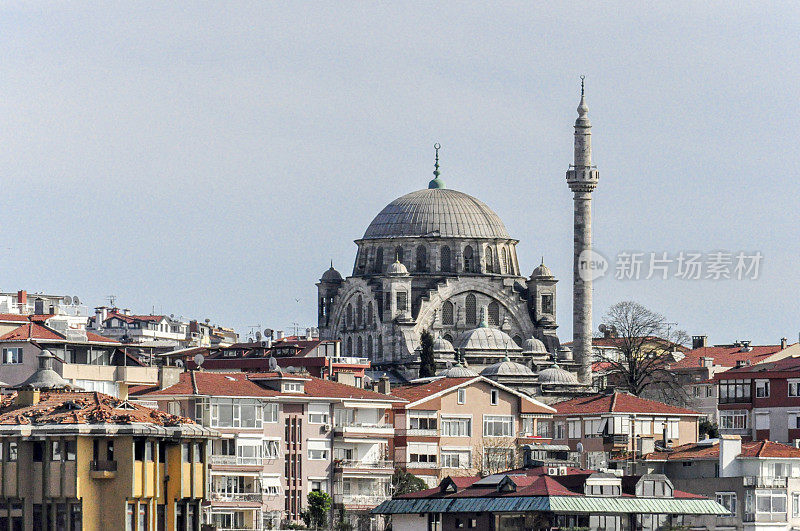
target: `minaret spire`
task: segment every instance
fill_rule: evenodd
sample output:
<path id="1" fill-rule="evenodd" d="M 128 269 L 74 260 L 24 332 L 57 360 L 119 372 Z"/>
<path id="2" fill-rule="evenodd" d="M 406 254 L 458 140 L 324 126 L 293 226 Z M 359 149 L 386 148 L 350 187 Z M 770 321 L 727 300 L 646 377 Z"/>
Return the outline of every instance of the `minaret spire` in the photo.
<path id="1" fill-rule="evenodd" d="M 428 189 L 442 189 L 446 187 L 442 179 L 440 179 L 439 162 L 439 150 L 441 149 L 441 145 L 438 142 L 434 144 L 435 154 L 435 162 L 433 176 L 434 174 L 434 179 L 429 182 Z"/>
<path id="2" fill-rule="evenodd" d="M 573 310 L 573 352 L 580 365 L 579 376 L 580 383 L 591 384 L 592 342 L 592 285 L 593 275 L 591 255 L 592 243 L 591 214 L 591 194 L 597 185 L 599 177 L 597 169 L 592 166 L 591 153 L 591 124 L 588 117 L 588 107 L 585 100 L 585 76 L 581 76 L 581 98 L 577 109 L 578 117 L 574 126 L 574 161 L 566 175 L 567 182 L 573 194 L 574 210 Z"/>

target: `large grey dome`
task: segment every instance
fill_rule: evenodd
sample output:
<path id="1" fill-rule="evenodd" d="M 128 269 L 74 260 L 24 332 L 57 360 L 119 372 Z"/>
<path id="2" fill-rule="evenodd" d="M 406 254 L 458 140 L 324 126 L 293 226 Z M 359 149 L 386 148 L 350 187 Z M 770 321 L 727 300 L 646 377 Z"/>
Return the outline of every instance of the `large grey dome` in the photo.
<path id="1" fill-rule="evenodd" d="M 543 370 L 538 373 L 538 380 L 540 384 L 557 385 L 576 385 L 579 383 L 575 374 L 561 368 L 557 365 L 553 365 L 553 366 Z"/>
<path id="2" fill-rule="evenodd" d="M 510 239 L 506 229 L 498 215 L 482 202 L 467 194 L 454 190 L 439 188 L 434 188 L 412 192 L 392 201 L 371 222 L 364 235 L 364 239 L 435 236 L 444 237 L 469 238 Z"/>

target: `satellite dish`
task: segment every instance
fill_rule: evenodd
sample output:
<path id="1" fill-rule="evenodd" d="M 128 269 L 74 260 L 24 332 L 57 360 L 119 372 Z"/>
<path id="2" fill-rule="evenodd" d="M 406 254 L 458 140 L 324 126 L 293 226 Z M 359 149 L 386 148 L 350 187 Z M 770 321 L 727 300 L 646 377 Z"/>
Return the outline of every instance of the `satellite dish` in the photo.
<path id="1" fill-rule="evenodd" d="M 598 329 L 601 333 L 605 333 L 607 329 L 606 325 L 604 324 L 600 324 Z"/>
<path id="2" fill-rule="evenodd" d="M 184 366 L 184 361 L 179 359 L 175 361 L 175 365 L 178 367 L 183 368 Z"/>
<path id="3" fill-rule="evenodd" d="M 201 367 L 205 359 L 203 355 L 199 353 L 194 356 L 193 360 L 197 366 L 197 367 Z"/>
<path id="4" fill-rule="evenodd" d="M 261 333 L 260 331 L 256 331 L 255 336 L 257 342 L 260 342 L 261 340 Z"/>
<path id="5" fill-rule="evenodd" d="M 272 338 L 273 336 L 273 330 L 268 328 L 264 330 L 264 336 L 267 337 Z"/>
<path id="6" fill-rule="evenodd" d="M 71 296 L 66 296 L 62 298 L 63 302 L 63 303 L 68 305 L 72 304 L 73 301 Z"/>
<path id="7" fill-rule="evenodd" d="M 72 301 L 74 305 L 78 305 L 80 304 L 80 300 L 79 300 L 78 296 L 73 296 L 72 299 Z"/>
<path id="8" fill-rule="evenodd" d="M 582 443 L 580 442 L 578 442 L 576 446 L 576 451 L 580 453 L 581 453 L 584 451 L 584 447 Z"/>
<path id="9" fill-rule="evenodd" d="M 273 371 L 277 370 L 278 365 L 276 359 L 273 357 L 269 357 L 268 360 L 268 370 Z"/>

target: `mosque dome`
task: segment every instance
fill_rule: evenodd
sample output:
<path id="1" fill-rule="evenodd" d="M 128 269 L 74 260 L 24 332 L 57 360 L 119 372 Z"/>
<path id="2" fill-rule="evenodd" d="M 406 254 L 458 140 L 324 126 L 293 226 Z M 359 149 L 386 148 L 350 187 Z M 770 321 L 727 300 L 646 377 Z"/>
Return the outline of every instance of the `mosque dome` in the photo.
<path id="1" fill-rule="evenodd" d="M 483 321 L 479 327 L 464 333 L 457 341 L 457 348 L 469 351 L 509 351 L 518 352 L 522 350 L 508 334 L 497 328 L 488 327 Z"/>
<path id="2" fill-rule="evenodd" d="M 390 265 L 386 273 L 391 276 L 403 276 L 408 275 L 408 271 L 405 265 L 398 260 Z"/>
<path id="3" fill-rule="evenodd" d="M 38 389 L 42 390 L 73 389 L 72 385 L 61 377 L 52 367 L 52 360 L 55 358 L 51 352 L 47 350 L 43 350 L 38 356 L 39 362 L 39 367 L 30 377 L 20 384 L 14 387 L 18 389 Z"/>
<path id="4" fill-rule="evenodd" d="M 434 353 L 443 353 L 452 354 L 456 352 L 452 344 L 446 339 L 437 336 L 433 343 L 433 349 Z"/>
<path id="5" fill-rule="evenodd" d="M 530 368 L 524 365 L 512 361 L 507 357 L 502 361 L 489 366 L 482 370 L 480 374 L 487 377 L 498 376 L 533 376 L 534 374 Z"/>
<path id="6" fill-rule="evenodd" d="M 324 272 L 321 278 L 321 281 L 326 282 L 337 282 L 342 281 L 342 277 L 340 273 L 334 268 L 332 262 L 330 268 Z"/>
<path id="7" fill-rule="evenodd" d="M 575 374 L 559 367 L 558 365 L 553 365 L 553 366 L 543 370 L 538 373 L 539 384 L 560 385 L 576 385 L 579 383 Z"/>
<path id="8" fill-rule="evenodd" d="M 541 340 L 532 337 L 524 341 L 523 345 L 522 350 L 524 354 L 546 354 L 547 350 L 544 344 Z"/>
<path id="9" fill-rule="evenodd" d="M 531 275 L 531 278 L 550 278 L 555 277 L 550 269 L 550 268 L 545 265 L 542 260 L 542 263 L 534 269 Z"/>
<path id="10" fill-rule="evenodd" d="M 429 188 L 409 193 L 389 203 L 372 221 L 364 234 L 363 239 L 418 237 L 432 236 L 458 238 L 499 239 L 511 239 L 500 217 L 481 201 L 465 193 L 444 188 L 443 183 L 436 183 Z"/>
<path id="11" fill-rule="evenodd" d="M 446 378 L 454 378 L 473 377 L 478 376 L 478 373 L 473 370 L 459 363 L 451 367 L 439 372 L 438 376 L 442 376 Z"/>

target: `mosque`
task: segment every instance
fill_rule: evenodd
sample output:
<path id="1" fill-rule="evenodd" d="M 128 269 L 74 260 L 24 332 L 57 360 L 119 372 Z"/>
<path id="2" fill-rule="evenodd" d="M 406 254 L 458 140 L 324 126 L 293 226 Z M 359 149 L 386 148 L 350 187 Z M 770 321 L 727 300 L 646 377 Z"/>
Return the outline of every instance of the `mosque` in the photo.
<path id="1" fill-rule="evenodd" d="M 438 143 L 432 179 L 426 189 L 414 191 L 392 201 L 379 212 L 356 243 L 358 248 L 352 274 L 345 278 L 331 265 L 318 282 L 318 325 L 321 338 L 342 340 L 342 355 L 370 358 L 373 367 L 400 381 L 414 380 L 418 376 L 421 333 L 426 330 L 433 334 L 436 364 L 444 369 L 457 365 L 537 394 L 549 385 L 579 385 L 588 381 L 591 359 L 591 280 L 579 276 L 581 255 L 591 248 L 591 193 L 597 184 L 598 172 L 591 164 L 590 128 L 582 86 L 575 131 L 575 160 L 567 173 L 567 183 L 574 194 L 575 224 L 575 247 L 573 289 L 573 351 L 560 345 L 556 323 L 557 279 L 543 262 L 527 271 L 518 264 L 516 248 L 519 241 L 511 236 L 499 216 L 478 198 L 446 187 L 439 170 Z"/>

